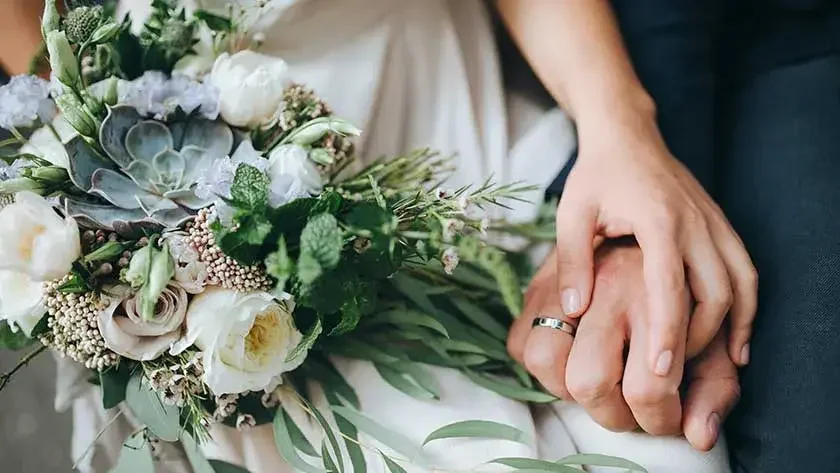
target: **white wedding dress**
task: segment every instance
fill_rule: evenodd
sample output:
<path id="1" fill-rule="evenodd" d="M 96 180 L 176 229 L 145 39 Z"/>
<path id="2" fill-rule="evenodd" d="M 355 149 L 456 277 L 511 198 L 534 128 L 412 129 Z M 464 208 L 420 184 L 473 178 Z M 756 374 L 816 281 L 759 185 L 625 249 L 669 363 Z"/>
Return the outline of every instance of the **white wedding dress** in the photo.
<path id="1" fill-rule="evenodd" d="M 480 0 L 281 0 L 259 20 L 266 39 L 261 52 L 286 59 L 294 80 L 312 87 L 342 116 L 365 130 L 359 142 L 360 156 L 371 158 L 428 146 L 457 155 L 458 170 L 451 182 L 452 187 L 481 181 L 492 174 L 500 182 L 521 180 L 544 186 L 559 172 L 574 145 L 573 126 L 560 110 L 544 111 L 520 98 L 507 96 L 503 88 L 493 33 L 485 3 Z M 539 440 L 536 445 L 526 446 L 507 441 L 479 440 L 436 441 L 425 449 L 437 470 L 460 471 L 474 469 L 495 458 L 521 456 L 554 460 L 577 452 L 615 455 L 637 461 L 653 473 L 675 472 L 710 473 L 729 472 L 724 442 L 708 453 L 694 452 L 684 439 L 613 433 L 599 427 L 581 408 L 566 402 L 535 409 L 480 388 L 455 371 L 434 368 L 443 388 L 442 400 L 425 402 L 410 398 L 384 382 L 369 362 L 337 360 L 337 366 L 357 391 L 365 414 L 419 443 L 434 429 L 459 420 L 484 419 L 515 426 Z M 76 459 L 88 451 L 80 465 L 81 472 L 106 473 L 131 427 L 129 418 L 121 417 L 102 435 L 94 449 L 87 448 L 114 413 L 103 413 L 96 389 L 82 386 L 69 369 L 60 369 L 58 408 L 73 406 L 75 425 L 73 451 Z M 225 428 L 214 428 L 214 443 L 204 447 L 207 455 L 247 467 L 251 473 L 282 473 L 294 471 L 277 454 L 270 425 L 242 431 Z M 176 452 L 171 452 L 161 468 L 178 473 L 191 471 Z M 523 220 L 533 216 L 534 206 L 518 205 L 507 217 Z M 387 472 L 378 455 L 366 452 L 369 472 Z M 123 0 L 123 6 L 140 15 L 149 0 Z M 364 435 L 361 442 L 388 450 Z M 530 196 L 535 203 L 541 197 L 539 190 Z M 404 464 L 410 472 L 424 470 Z M 319 435 L 314 427 L 308 434 Z"/>

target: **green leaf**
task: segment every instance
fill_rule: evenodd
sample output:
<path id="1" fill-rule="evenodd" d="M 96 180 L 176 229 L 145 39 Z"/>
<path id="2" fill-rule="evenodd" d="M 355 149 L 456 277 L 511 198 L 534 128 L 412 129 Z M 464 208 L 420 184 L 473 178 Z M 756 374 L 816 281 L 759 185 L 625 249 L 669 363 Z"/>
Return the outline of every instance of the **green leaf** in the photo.
<path id="1" fill-rule="evenodd" d="M 400 433 L 385 427 L 355 410 L 346 406 L 333 406 L 333 410 L 338 416 L 342 417 L 353 424 L 361 431 L 366 433 L 388 447 L 400 454 L 405 456 L 413 463 L 419 466 L 425 466 L 427 462 L 421 450 L 415 446 L 414 442 Z"/>
<path id="2" fill-rule="evenodd" d="M 564 465 L 548 461 L 525 458 L 510 457 L 508 458 L 501 458 L 495 459 L 489 462 L 503 465 L 514 468 L 518 471 L 527 471 L 536 473 L 540 472 L 545 473 L 582 473 L 582 470 Z"/>
<path id="3" fill-rule="evenodd" d="M 303 284 L 311 284 L 323 274 L 323 270 L 316 257 L 310 253 L 306 252 L 302 252 L 297 264 L 298 273 L 298 277 Z"/>
<path id="4" fill-rule="evenodd" d="M 446 337 L 449 337 L 448 331 L 438 320 L 433 317 L 422 312 L 409 309 L 394 309 L 377 314 L 369 319 L 366 319 L 366 323 L 374 324 L 389 323 L 397 325 L 409 325 L 425 327 L 435 331 Z"/>
<path id="5" fill-rule="evenodd" d="M 124 443 L 120 451 L 120 455 L 116 465 L 111 469 L 109 473 L 154 473 L 155 469 L 154 462 L 151 453 L 150 445 L 146 439 L 144 431 L 139 431 L 130 436 Z"/>
<path id="6" fill-rule="evenodd" d="M 358 441 L 358 431 L 353 424 L 342 417 L 338 416 L 334 416 L 338 428 L 344 438 L 344 442 L 345 448 L 350 458 L 354 473 L 367 472 L 365 456 Z M 340 405 L 340 401 L 335 393 L 327 390 L 325 390 L 326 397 L 330 405 Z"/>
<path id="7" fill-rule="evenodd" d="M 388 364 L 399 361 L 396 355 L 388 353 L 373 345 L 363 341 L 351 338 L 342 338 L 339 342 L 330 344 L 326 347 L 326 351 L 333 355 L 345 356 L 349 358 L 353 358 L 367 360 L 374 362 Z"/>
<path id="8" fill-rule="evenodd" d="M 385 236 L 393 234 L 397 227 L 398 222 L 395 216 L 390 212 L 371 202 L 362 202 L 353 206 L 353 207 L 347 215 L 345 220 L 347 224 L 359 230 L 365 230 L 377 236 Z M 373 241 L 376 242 L 376 237 Z"/>
<path id="9" fill-rule="evenodd" d="M 502 381 L 493 377 L 470 370 L 463 370 L 464 374 L 476 384 L 490 390 L 502 395 L 508 398 L 528 402 L 542 403 L 555 402 L 557 398 L 546 393 L 521 386 Z"/>
<path id="10" fill-rule="evenodd" d="M 533 439 L 519 429 L 507 425 L 492 421 L 482 420 L 470 420 L 452 423 L 442 427 L 429 434 L 423 443 L 425 445 L 432 441 L 440 439 L 461 438 L 479 438 L 505 440 L 516 442 L 528 446 L 533 445 Z"/>
<path id="11" fill-rule="evenodd" d="M 210 459 L 209 462 L 213 469 L 214 473 L 249 473 L 247 469 L 219 460 Z"/>
<path id="12" fill-rule="evenodd" d="M 356 409 L 360 409 L 360 402 L 357 395 L 354 390 L 339 371 L 335 368 L 329 360 L 324 359 L 323 362 L 320 358 L 310 356 L 305 364 L 301 367 L 305 372 L 306 376 L 318 381 L 326 391 L 330 391 L 334 393 L 346 402 Z"/>
<path id="13" fill-rule="evenodd" d="M 342 452 L 340 446 L 331 426 L 324 417 L 320 410 L 310 404 L 307 400 L 302 398 L 302 401 L 307 408 L 312 414 L 320 425 L 335 455 L 337 462 L 337 466 L 334 462 L 332 470 L 341 473 L 344 471 L 344 465 Z M 326 447 L 326 442 L 322 446 L 322 454 L 326 467 L 327 460 L 332 461 L 332 460 Z"/>
<path id="14" fill-rule="evenodd" d="M 313 216 L 324 213 L 335 214 L 340 210 L 344 200 L 340 194 L 334 191 L 326 191 L 318 197 L 317 201 L 313 207 L 310 214 Z"/>
<path id="15" fill-rule="evenodd" d="M 332 336 L 337 336 L 345 334 L 355 329 L 360 321 L 362 316 L 361 308 L 356 298 L 354 297 L 343 304 L 340 310 L 341 319 L 337 325 L 331 329 L 329 335 Z"/>
<path id="16" fill-rule="evenodd" d="M 407 473 L 407 471 L 401 466 L 388 456 L 381 452 L 380 453 L 390 473 Z"/>
<path id="17" fill-rule="evenodd" d="M 90 288 L 84 280 L 78 273 L 74 271 L 70 278 L 65 282 L 57 287 L 57 292 L 68 293 L 81 293 L 88 292 Z"/>
<path id="18" fill-rule="evenodd" d="M 315 343 L 322 332 L 323 328 L 321 320 L 318 318 L 313 326 L 304 336 L 300 342 L 289 354 L 286 358 L 285 362 L 289 364 L 301 356 L 305 356 Z"/>
<path id="19" fill-rule="evenodd" d="M 132 412 L 141 423 L 147 426 L 154 435 L 165 441 L 172 442 L 179 440 L 181 429 L 179 419 L 179 409 L 175 406 L 165 405 L 157 394 L 143 380 L 142 374 L 138 372 L 128 381 L 126 392 L 126 402 Z"/>
<path id="20" fill-rule="evenodd" d="M 411 397 L 422 400 L 440 399 L 435 393 L 427 389 L 405 373 L 391 366 L 382 364 L 375 364 L 375 368 L 382 378 L 389 384 L 396 389 Z"/>
<path id="21" fill-rule="evenodd" d="M 225 254 L 246 265 L 254 264 L 264 256 L 260 254 L 261 247 L 273 229 L 271 222 L 267 221 L 262 214 L 245 214 L 236 217 L 237 226 L 235 231 L 222 226 L 217 220 L 211 226 L 217 244 Z"/>
<path id="22" fill-rule="evenodd" d="M 25 348 L 34 344 L 36 340 L 28 338 L 21 328 L 16 331 L 14 333 L 6 321 L 0 321 L 0 348 L 10 349 L 16 351 Z"/>
<path id="23" fill-rule="evenodd" d="M 288 253 L 285 236 L 280 235 L 278 242 L 278 249 L 267 257 L 265 261 L 266 269 L 267 273 L 277 280 L 276 288 L 281 291 L 284 290 L 287 281 L 294 275 L 295 265 Z"/>
<path id="24" fill-rule="evenodd" d="M 287 463 L 294 468 L 305 473 L 324 473 L 322 469 L 314 466 L 303 460 L 298 453 L 293 439 L 287 427 L 287 421 L 285 418 L 289 416 L 281 406 L 276 412 L 273 424 L 275 443 L 280 454 Z"/>
<path id="25" fill-rule="evenodd" d="M 202 21 L 212 30 L 218 32 L 227 32 L 232 31 L 233 27 L 231 20 L 227 18 L 217 15 L 206 10 L 196 10 L 194 13 L 194 17 Z"/>
<path id="26" fill-rule="evenodd" d="M 109 409 L 115 407 L 126 398 L 127 387 L 130 377 L 130 372 L 115 367 L 99 372 L 103 407 Z"/>
<path id="27" fill-rule="evenodd" d="M 619 468 L 627 469 L 633 472 L 644 473 L 648 471 L 642 466 L 638 464 L 622 458 L 611 456 L 596 454 L 575 454 L 565 457 L 557 462 L 560 464 L 567 465 L 596 466 Z"/>
<path id="28" fill-rule="evenodd" d="M 462 297 L 455 297 L 450 300 L 458 309 L 461 313 L 479 328 L 485 331 L 496 338 L 502 340 L 506 340 L 508 333 L 508 329 L 489 313 L 479 306 Z"/>
<path id="29" fill-rule="evenodd" d="M 325 469 L 328 473 L 338 473 L 343 470 L 337 466 L 335 461 L 329 451 L 326 440 L 322 444 L 321 450 L 322 454 L 323 465 Z"/>
<path id="30" fill-rule="evenodd" d="M 312 218 L 303 229 L 300 242 L 301 248 L 301 258 L 305 254 L 311 255 L 323 269 L 333 269 L 339 262 L 343 245 L 342 232 L 338 226 L 338 222 L 334 216 L 328 213 L 323 213 Z"/>
<path id="31" fill-rule="evenodd" d="M 320 456 L 292 418 L 288 415 L 284 415 L 283 418 L 289 433 L 292 443 L 296 449 L 307 455 L 314 457 Z"/>
<path id="32" fill-rule="evenodd" d="M 232 200 L 236 206 L 242 208 L 254 211 L 263 211 L 267 203 L 269 180 L 263 172 L 253 166 L 243 163 L 238 166 L 235 175 L 230 191 Z"/>

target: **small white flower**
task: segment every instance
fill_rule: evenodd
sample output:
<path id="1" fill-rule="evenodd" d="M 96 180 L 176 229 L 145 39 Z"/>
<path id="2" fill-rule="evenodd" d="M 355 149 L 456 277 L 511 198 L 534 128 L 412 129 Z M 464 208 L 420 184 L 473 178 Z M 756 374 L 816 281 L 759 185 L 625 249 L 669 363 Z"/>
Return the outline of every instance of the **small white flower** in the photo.
<path id="1" fill-rule="evenodd" d="M 272 389 L 282 378 L 282 374 L 295 369 L 304 361 L 305 355 L 287 362 L 287 357 L 303 338 L 295 326 L 292 314 L 294 304 L 289 301 L 279 301 L 266 292 L 243 293 L 217 287 L 209 287 L 204 292 L 194 297 L 187 311 L 187 334 L 182 344 L 186 347 L 194 343 L 203 353 L 204 381 L 215 395 Z"/>
<path id="2" fill-rule="evenodd" d="M 451 192 L 447 189 L 442 188 L 438 188 L 434 190 L 435 194 L 435 195 L 438 200 L 442 200 L 450 196 Z"/>
<path id="3" fill-rule="evenodd" d="M 269 155 L 269 165 L 266 171 L 270 181 L 269 204 L 273 207 L 278 207 L 298 198 L 320 194 L 323 187 L 322 177 L 315 163 L 310 160 L 305 149 L 297 145 L 283 145 L 273 149 Z"/>
<path id="4" fill-rule="evenodd" d="M 196 196 L 202 199 L 211 199 L 217 196 L 226 198 L 230 198 L 230 190 L 234 179 L 237 166 L 228 156 L 220 159 L 215 160 L 211 166 L 205 170 L 197 180 L 194 192 Z"/>
<path id="5" fill-rule="evenodd" d="M 243 141 L 231 157 L 231 160 L 236 164 L 247 164 L 252 166 L 261 171 L 266 171 L 269 165 L 269 160 L 263 157 L 259 152 L 255 150 L 251 141 Z"/>
<path id="6" fill-rule="evenodd" d="M 456 235 L 463 230 L 464 226 L 464 222 L 458 219 L 445 219 L 442 223 L 443 230 L 442 233 L 443 240 L 448 243 L 453 241 Z"/>
<path id="7" fill-rule="evenodd" d="M 203 291 L 206 285 L 208 276 L 208 269 L 207 264 L 200 260 L 199 255 L 195 248 L 188 244 L 183 233 L 178 232 L 174 232 L 163 235 L 162 240 L 166 242 L 172 257 L 175 263 L 175 274 L 174 278 L 178 285 L 191 294 L 197 294 Z"/>
<path id="8" fill-rule="evenodd" d="M 22 330 L 27 336 L 31 336 L 32 331 L 45 314 L 44 296 L 42 283 L 34 281 L 26 274 L 14 271 L 2 270 L 0 274 L 0 320 L 5 320 L 13 331 Z"/>
<path id="9" fill-rule="evenodd" d="M 16 196 L 16 201 L 0 210 L 0 269 L 11 270 L 27 274 L 35 281 L 45 281 L 62 277 L 70 271 L 73 263 L 81 254 L 80 238 L 77 223 L 71 218 L 62 219 L 45 199 L 31 192 L 19 192 Z"/>
<path id="10" fill-rule="evenodd" d="M 470 201 L 468 196 L 464 195 L 462 195 L 457 199 L 456 204 L 458 212 L 465 213 L 468 209 L 470 205 Z"/>
<path id="11" fill-rule="evenodd" d="M 279 58 L 264 55 L 251 51 L 241 51 L 231 56 L 225 52 L 216 59 L 208 80 L 220 90 L 220 114 L 227 123 L 236 127 L 255 128 L 272 120 L 282 100 L 287 81 L 287 64 Z"/>
<path id="12" fill-rule="evenodd" d="M 482 218 L 479 224 L 479 229 L 480 233 L 483 237 L 487 237 L 487 232 L 489 228 L 490 224 L 490 222 L 489 218 L 485 217 L 483 218 Z"/>
<path id="13" fill-rule="evenodd" d="M 441 261 L 444 267 L 444 271 L 449 275 L 453 274 L 459 263 L 459 256 L 456 247 L 451 247 L 446 249 L 441 257 Z"/>
<path id="14" fill-rule="evenodd" d="M 29 138 L 28 142 L 22 146 L 20 152 L 23 153 L 36 155 L 48 161 L 53 165 L 65 168 L 69 168 L 69 158 L 64 143 L 66 143 L 77 134 L 76 130 L 72 128 L 62 116 L 57 116 L 52 121 L 51 126 L 44 126 L 35 131 Z"/>
<path id="15" fill-rule="evenodd" d="M 34 126 L 38 121 L 47 122 L 52 120 L 56 113 L 56 105 L 49 99 L 50 83 L 33 75 L 19 75 L 14 77 L 5 85 L 0 88 L 0 128 L 8 129 Z"/>

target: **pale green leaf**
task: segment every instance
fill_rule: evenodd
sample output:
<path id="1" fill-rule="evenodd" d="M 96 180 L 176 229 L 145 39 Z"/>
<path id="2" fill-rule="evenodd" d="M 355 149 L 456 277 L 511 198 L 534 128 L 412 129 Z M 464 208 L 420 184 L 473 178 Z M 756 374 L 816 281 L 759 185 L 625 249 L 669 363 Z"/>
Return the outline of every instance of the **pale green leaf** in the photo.
<path id="1" fill-rule="evenodd" d="M 283 291 L 287 282 L 294 274 L 295 264 L 288 253 L 286 241 L 284 235 L 280 235 L 278 239 L 278 247 L 276 251 L 268 255 L 265 260 L 266 272 L 277 280 L 276 291 Z"/>
<path id="2" fill-rule="evenodd" d="M 323 469 L 314 466 L 303 460 L 298 453 L 295 444 L 287 427 L 287 422 L 285 418 L 289 416 L 282 407 L 278 408 L 274 418 L 273 425 L 275 443 L 280 454 L 287 463 L 292 467 L 304 473 L 324 473 Z"/>
<path id="3" fill-rule="evenodd" d="M 456 297 L 449 300 L 458 308 L 461 313 L 478 327 L 498 339 L 503 340 L 507 338 L 508 333 L 508 329 L 489 313 L 481 307 L 462 297 Z"/>
<path id="4" fill-rule="evenodd" d="M 312 328 L 307 332 L 298 344 L 288 355 L 285 360 L 286 363 L 290 363 L 296 360 L 298 357 L 305 356 L 315 343 L 323 330 L 322 324 L 320 318 L 318 318 Z"/>
<path id="5" fill-rule="evenodd" d="M 360 409 L 360 403 L 357 395 L 354 390 L 339 371 L 327 360 L 322 361 L 314 357 L 310 356 L 305 364 L 301 366 L 307 376 L 317 381 L 323 386 L 325 390 L 333 392 L 345 402 L 357 409 Z"/>
<path id="6" fill-rule="evenodd" d="M 342 470 L 337 466 L 335 461 L 329 451 L 326 440 L 322 444 L 321 450 L 322 454 L 323 465 L 327 473 L 340 473 Z"/>
<path id="7" fill-rule="evenodd" d="M 440 385 L 436 376 L 422 364 L 410 362 L 406 361 L 407 362 L 400 362 L 390 365 L 408 374 L 421 386 L 432 393 L 436 398 L 440 398 Z"/>
<path id="8" fill-rule="evenodd" d="M 488 463 L 494 463 L 504 465 L 515 469 L 519 473 L 526 471 L 536 473 L 540 472 L 545 473 L 581 473 L 582 470 L 568 466 L 548 461 L 525 458 L 509 457 L 511 458 L 498 458 Z"/>
<path id="9" fill-rule="evenodd" d="M 333 406 L 333 410 L 338 416 L 342 417 L 353 424 L 361 431 L 366 433 L 375 439 L 407 458 L 414 463 L 420 466 L 425 465 L 426 460 L 421 450 L 415 445 L 413 441 L 400 433 L 385 427 L 355 410 L 346 406 Z"/>
<path id="10" fill-rule="evenodd" d="M 13 350 L 19 350 L 35 343 L 35 340 L 26 336 L 22 329 L 18 329 L 17 331 L 13 331 L 6 321 L 0 321 L 0 348 L 3 348 Z"/>
<path id="11" fill-rule="evenodd" d="M 323 213 L 312 217 L 301 232 L 300 240 L 301 254 L 309 254 L 316 260 L 321 268 L 326 269 L 332 269 L 339 263 L 343 243 L 342 232 L 335 217 L 328 213 Z"/>
<path id="12" fill-rule="evenodd" d="M 543 392 L 517 385 L 494 378 L 489 375 L 481 374 L 471 370 L 463 370 L 464 374 L 476 384 L 490 390 L 502 395 L 508 398 L 528 402 L 542 403 L 555 402 L 557 398 L 549 394 Z"/>
<path id="13" fill-rule="evenodd" d="M 358 440 L 358 431 L 354 425 L 342 417 L 335 415 L 336 424 L 344 439 L 344 444 L 352 465 L 353 471 L 357 473 L 367 471 L 367 467 L 365 457 Z M 325 390 L 325 394 L 328 401 L 331 405 L 340 405 L 340 400 L 337 395 L 333 392 Z"/>
<path id="14" fill-rule="evenodd" d="M 380 453 L 390 473 L 407 473 L 407 471 L 395 461 L 385 454 L 381 452 Z"/>
<path id="15" fill-rule="evenodd" d="M 250 210 L 258 211 L 262 209 L 266 206 L 268 193 L 268 179 L 264 173 L 255 167 L 247 164 L 242 163 L 237 167 L 232 185 L 230 191 L 231 197 L 235 205 L 242 208 Z"/>
<path id="16" fill-rule="evenodd" d="M 358 340 L 347 338 L 342 338 L 339 343 L 333 343 L 329 345 L 328 352 L 333 355 L 337 355 L 366 360 L 378 363 L 383 363 L 387 364 L 395 362 L 400 360 L 393 354 L 387 353 L 379 348 L 367 343 Z"/>
<path id="17" fill-rule="evenodd" d="M 639 464 L 618 457 L 596 454 L 574 454 L 566 457 L 558 461 L 559 464 L 568 465 L 596 466 L 620 468 L 627 469 L 633 472 L 643 473 L 647 473 L 647 470 Z"/>
<path id="18" fill-rule="evenodd" d="M 337 470 L 339 473 L 343 473 L 344 469 L 343 455 L 339 444 L 331 426 L 320 411 L 305 399 L 301 398 L 302 401 L 307 408 L 317 420 L 325 434 L 327 440 L 335 455 L 338 463 L 333 466 L 337 466 Z M 325 443 L 322 447 L 322 454 L 327 451 Z M 327 459 L 325 454 L 324 462 L 326 466 Z"/>
<path id="19" fill-rule="evenodd" d="M 145 431 L 141 431 L 134 434 L 125 441 L 122 448 L 116 465 L 111 469 L 109 473 L 154 473 L 155 469 L 150 447 L 144 435 Z"/>
<path id="20" fill-rule="evenodd" d="M 249 471 L 242 467 L 225 462 L 224 461 L 211 459 L 209 462 L 213 468 L 215 473 L 249 473 Z"/>
<path id="21" fill-rule="evenodd" d="M 283 418 L 289 433 L 290 437 L 295 448 L 305 454 L 314 457 L 320 456 L 295 422 L 290 415 L 284 415 Z"/>
<path id="22" fill-rule="evenodd" d="M 431 316 L 421 312 L 408 309 L 394 309 L 377 314 L 365 322 L 372 324 L 389 323 L 399 325 L 408 325 L 425 327 L 435 331 L 449 338 L 447 330 L 438 320 Z"/>
<path id="23" fill-rule="evenodd" d="M 533 440 L 526 434 L 520 430 L 511 426 L 492 421 L 482 420 L 469 420 L 457 422 L 441 427 L 430 434 L 423 442 L 425 445 L 432 441 L 440 439 L 459 438 L 481 438 L 490 439 L 507 440 L 527 445 L 533 444 Z"/>
<path id="24" fill-rule="evenodd" d="M 375 368 L 382 378 L 389 384 L 396 389 L 411 397 L 422 400 L 438 399 L 437 395 L 429 390 L 418 384 L 414 379 L 407 376 L 402 372 L 389 365 L 375 364 Z"/>
<path id="25" fill-rule="evenodd" d="M 102 404 L 105 409 L 110 409 L 116 406 L 126 398 L 127 385 L 130 378 L 130 373 L 126 370 L 120 370 L 117 368 L 112 368 L 100 372 L 100 386 L 102 397 Z"/>
<path id="26" fill-rule="evenodd" d="M 130 379 L 126 388 L 126 402 L 132 412 L 141 423 L 147 426 L 154 435 L 164 441 L 173 442 L 178 440 L 181 432 L 178 407 L 165 405 L 158 395 L 142 380 L 142 375 L 138 372 Z"/>

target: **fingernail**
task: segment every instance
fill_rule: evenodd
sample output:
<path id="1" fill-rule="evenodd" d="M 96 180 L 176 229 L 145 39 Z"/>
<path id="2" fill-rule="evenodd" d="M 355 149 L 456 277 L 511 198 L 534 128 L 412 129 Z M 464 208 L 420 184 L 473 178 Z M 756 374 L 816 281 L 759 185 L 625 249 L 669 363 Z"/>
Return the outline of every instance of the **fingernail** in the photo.
<path id="1" fill-rule="evenodd" d="M 750 344 L 748 343 L 742 347 L 740 355 L 740 361 L 742 365 L 746 365 L 749 363 L 750 355 Z"/>
<path id="2" fill-rule="evenodd" d="M 709 415 L 708 421 L 708 428 L 713 440 L 716 441 L 719 435 L 721 421 L 721 417 L 718 413 L 714 412 Z"/>
<path id="3" fill-rule="evenodd" d="M 575 315 L 580 309 L 580 297 L 579 293 L 576 289 L 568 288 L 563 290 L 561 294 L 561 298 L 562 308 L 564 312 L 564 315 Z"/>
<path id="4" fill-rule="evenodd" d="M 661 353 L 657 359 L 654 369 L 655 374 L 662 376 L 666 376 L 670 370 L 672 364 L 673 358 L 673 352 L 670 350 L 666 350 Z"/>

